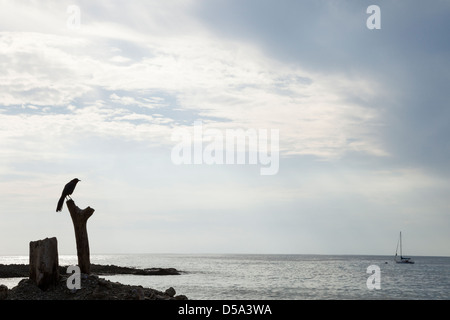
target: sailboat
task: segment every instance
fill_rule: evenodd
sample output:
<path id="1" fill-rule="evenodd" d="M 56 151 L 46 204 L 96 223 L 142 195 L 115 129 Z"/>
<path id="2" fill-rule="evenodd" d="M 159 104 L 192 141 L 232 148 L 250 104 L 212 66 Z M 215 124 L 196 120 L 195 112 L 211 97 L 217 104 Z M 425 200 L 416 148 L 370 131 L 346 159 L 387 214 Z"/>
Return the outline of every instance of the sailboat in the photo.
<path id="1" fill-rule="evenodd" d="M 399 240 L 397 244 L 396 254 L 395 255 L 395 259 L 396 263 L 403 263 L 414 264 L 414 262 L 411 258 L 403 257 L 402 252 L 402 236 L 400 231 L 400 235 Z M 398 251 L 399 245 L 400 247 L 400 257 L 398 257 L 397 253 Z"/>

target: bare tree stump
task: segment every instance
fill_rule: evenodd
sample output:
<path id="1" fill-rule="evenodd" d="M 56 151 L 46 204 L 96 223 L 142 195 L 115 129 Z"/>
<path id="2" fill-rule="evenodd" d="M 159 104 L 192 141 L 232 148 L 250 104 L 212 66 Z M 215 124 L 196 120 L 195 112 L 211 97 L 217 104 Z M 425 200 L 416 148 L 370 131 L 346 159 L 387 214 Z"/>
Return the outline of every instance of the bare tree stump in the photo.
<path id="1" fill-rule="evenodd" d="M 66 203 L 72 219 L 74 227 L 76 241 L 78 261 L 78 265 L 80 268 L 81 273 L 90 274 L 90 256 L 88 236 L 86 223 L 89 218 L 96 211 L 92 208 L 88 207 L 82 210 L 75 205 L 74 201 L 71 199 L 66 202 Z"/>
<path id="2" fill-rule="evenodd" d="M 57 240 L 54 236 L 53 238 L 47 238 L 43 240 L 33 241 L 30 242 L 30 250 L 29 263 L 30 273 L 29 278 L 37 284 L 37 286 L 43 290 L 47 290 L 49 287 L 58 283 L 59 279 L 58 253 L 57 246 Z"/>

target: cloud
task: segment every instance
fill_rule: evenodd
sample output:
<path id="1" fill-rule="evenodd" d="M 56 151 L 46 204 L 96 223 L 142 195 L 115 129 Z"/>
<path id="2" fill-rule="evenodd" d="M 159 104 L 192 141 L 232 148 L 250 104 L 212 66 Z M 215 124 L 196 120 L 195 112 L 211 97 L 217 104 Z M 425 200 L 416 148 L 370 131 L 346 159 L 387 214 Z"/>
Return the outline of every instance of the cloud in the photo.
<path id="1" fill-rule="evenodd" d="M 373 138 L 355 139 L 352 146 L 371 150 L 380 155 L 387 154 L 411 165 L 425 166 L 434 171 L 448 171 L 444 163 L 448 156 L 448 150 L 441 138 L 449 135 L 448 128 L 441 120 L 448 118 L 447 105 L 450 96 L 442 86 L 449 78 L 449 69 L 444 67 L 449 64 L 449 46 L 442 32 L 450 26 L 445 16 L 449 11 L 449 5 L 443 1 L 429 7 L 420 1 L 381 1 L 377 3 L 381 9 L 382 29 L 375 31 L 368 30 L 365 24 L 368 17 L 366 10 L 369 4 L 362 2 L 350 2 L 340 3 L 335 1 L 313 2 L 295 1 L 271 2 L 245 1 L 228 1 L 224 2 L 209 2 L 196 7 L 196 13 L 215 35 L 244 42 L 257 46 L 266 57 L 299 67 L 306 72 L 340 76 L 335 85 L 346 79 L 361 76 L 366 84 L 372 86 L 375 94 L 363 97 L 358 89 L 342 94 L 375 116 L 372 121 L 359 123 L 373 127 L 373 132 L 367 134 Z"/>
<path id="2" fill-rule="evenodd" d="M 120 56 L 115 56 L 111 58 L 110 57 L 109 61 L 119 63 L 123 63 L 131 61 L 131 59 L 126 57 Z"/>
<path id="3" fill-rule="evenodd" d="M 71 50 L 79 50 L 87 44 L 84 40 L 69 39 L 65 37 L 35 33 L 0 32 L 0 50 L 1 54 L 0 65 L 3 71 L 0 77 L 0 83 L 5 93 L 0 102 L 2 106 L 29 104 L 40 106 L 62 106 L 68 104 L 74 99 L 88 92 L 91 88 L 86 80 L 89 76 L 88 69 L 78 67 L 85 62 L 82 57 L 72 54 Z"/>
<path id="4" fill-rule="evenodd" d="M 412 8 L 411 17 L 430 24 L 413 25 L 403 13 L 402 3 L 382 2 L 382 30 L 372 34 L 365 26 L 365 3 L 283 1 L 279 2 L 246 1 L 206 2 L 189 1 L 77 2 L 81 12 L 80 29 L 67 29 L 67 2 L 29 2 L 3 1 L 0 16 L 0 138 L 1 198 L 4 209 L 29 215 L 35 205 L 43 213 L 55 204 L 51 195 L 60 192 L 60 184 L 76 175 L 85 183 L 77 192 L 83 201 L 93 201 L 101 214 L 108 214 L 112 219 L 103 233 L 124 226 L 123 234 L 140 233 L 139 238 L 146 239 L 146 231 L 157 229 L 153 223 L 169 233 L 168 223 L 175 223 L 173 235 L 183 239 L 183 226 L 198 231 L 205 225 L 220 233 L 209 244 L 227 247 L 227 234 L 250 234 L 275 249 L 309 250 L 310 241 L 319 252 L 359 247 L 353 239 L 375 233 L 369 225 L 374 224 L 386 234 L 398 232 L 404 220 L 416 231 L 420 229 L 414 219 L 431 228 L 437 224 L 444 230 L 447 208 L 442 191 L 447 189 L 447 114 L 448 46 L 439 30 L 446 30 L 446 5 Z M 174 166 L 170 159 L 173 131 L 179 129 L 191 130 L 195 120 L 203 120 L 204 131 L 211 129 L 278 129 L 280 134 L 280 171 L 276 176 L 261 178 L 256 167 L 248 166 Z M 130 223 L 122 224 L 121 210 L 128 210 Z M 433 219 L 426 223 L 424 211 L 433 211 Z M 30 191 L 37 204 L 25 202 Z M 242 243 L 235 241 L 228 248 L 241 248 Z M 198 241 L 191 233 L 188 244 Z M 306 243 L 299 249 L 294 248 L 297 242 Z M 113 251 L 114 247 L 104 243 L 103 247 Z M 19 219 L 14 219 L 13 226 L 21 225 Z M 343 234 L 343 241 L 333 241 Z M 408 33 L 412 24 L 416 32 Z M 203 233 L 214 238 L 214 232 Z"/>
<path id="5" fill-rule="evenodd" d="M 76 37 L 30 33 L 2 33 L 5 70 L 10 70 L 0 80 L 10 93 L 1 103 L 5 105 L 29 104 L 45 106 L 63 106 L 75 103 L 87 104 L 85 97 L 99 90 L 114 92 L 109 95 L 110 102 L 124 106 L 153 107 L 154 98 L 146 96 L 145 92 L 164 92 L 175 96 L 181 109 L 198 111 L 200 116 L 228 120 L 214 124 L 220 129 L 231 124 L 236 127 L 279 129 L 283 138 L 281 145 L 282 152 L 288 154 L 307 154 L 325 158 L 341 157 L 348 150 L 380 155 L 385 155 L 380 142 L 375 140 L 371 127 L 377 128 L 379 118 L 376 110 L 351 101 L 350 97 L 357 90 L 360 99 L 369 99 L 373 94 L 371 81 L 360 76 L 356 79 L 340 74 L 327 75 L 309 72 L 265 57 L 256 47 L 237 41 L 225 41 L 204 34 L 185 36 L 144 35 L 125 27 L 95 21 L 94 27 L 88 24 L 83 27 L 85 38 L 80 35 Z M 148 55 L 139 60 L 127 59 L 127 65 L 116 65 L 114 50 L 110 50 L 111 57 L 105 61 L 105 47 L 115 47 L 115 41 L 125 39 L 130 42 L 138 38 L 137 46 L 145 46 Z M 101 30 L 109 30 L 107 41 L 98 35 L 105 35 Z M 150 120 L 147 116 L 135 115 L 133 119 Z M 127 96 L 117 96 L 117 90 L 128 92 Z M 29 68 L 24 67 L 24 59 L 30 65 L 39 67 Z"/>

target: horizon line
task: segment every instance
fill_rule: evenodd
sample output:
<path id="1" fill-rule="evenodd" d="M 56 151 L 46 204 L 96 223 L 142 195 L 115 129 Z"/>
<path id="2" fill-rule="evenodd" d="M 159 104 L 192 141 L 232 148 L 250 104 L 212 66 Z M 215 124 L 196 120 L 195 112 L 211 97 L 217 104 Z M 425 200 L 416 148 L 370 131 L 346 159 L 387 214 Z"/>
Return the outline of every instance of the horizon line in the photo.
<path id="1" fill-rule="evenodd" d="M 184 252 L 154 252 L 136 253 L 130 252 L 132 253 L 91 253 L 90 256 L 121 255 L 256 255 L 270 255 L 274 256 L 278 255 L 293 256 L 355 256 L 369 256 L 386 257 L 395 256 L 395 254 L 389 254 L 347 253 L 259 253 L 225 252 L 194 252 L 188 253 Z M 408 257 L 437 257 L 450 258 L 450 255 L 414 255 L 408 254 Z M 29 253 L 27 254 L 0 254 L 0 257 L 4 257 L 11 256 L 20 257 L 18 256 L 28 257 Z M 58 254 L 58 256 L 77 256 L 77 253 L 61 253 L 63 254 Z"/>

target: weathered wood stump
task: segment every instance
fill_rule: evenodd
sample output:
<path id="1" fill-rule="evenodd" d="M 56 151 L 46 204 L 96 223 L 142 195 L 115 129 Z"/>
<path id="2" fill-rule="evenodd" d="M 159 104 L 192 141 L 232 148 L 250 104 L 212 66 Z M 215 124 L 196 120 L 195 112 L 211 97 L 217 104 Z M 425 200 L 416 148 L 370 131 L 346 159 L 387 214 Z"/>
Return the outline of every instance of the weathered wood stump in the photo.
<path id="1" fill-rule="evenodd" d="M 72 219 L 74 227 L 76 241 L 78 261 L 78 265 L 80 268 L 81 273 L 90 274 L 90 256 L 88 236 L 87 229 L 87 221 L 92 214 L 96 211 L 92 208 L 88 207 L 83 210 L 76 206 L 73 200 L 71 199 L 66 202 L 66 203 Z"/>
<path id="2" fill-rule="evenodd" d="M 43 290 L 47 290 L 49 287 L 58 283 L 59 279 L 58 253 L 57 246 L 57 240 L 54 236 L 53 238 L 47 238 L 43 240 L 33 241 L 30 242 L 29 268 L 30 268 L 29 278 L 37 284 L 37 286 Z"/>

